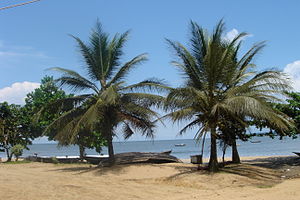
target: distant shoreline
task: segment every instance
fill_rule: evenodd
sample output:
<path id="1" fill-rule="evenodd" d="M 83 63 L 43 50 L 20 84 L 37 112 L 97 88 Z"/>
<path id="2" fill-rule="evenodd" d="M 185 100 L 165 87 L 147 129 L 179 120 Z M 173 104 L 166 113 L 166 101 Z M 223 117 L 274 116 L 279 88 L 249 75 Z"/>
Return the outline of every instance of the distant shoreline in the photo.
<path id="1" fill-rule="evenodd" d="M 240 157 L 242 163 L 243 162 L 244 162 L 252 160 L 261 159 L 276 158 L 295 157 L 299 157 L 295 155 L 272 155 L 270 156 L 246 156 Z M 191 159 L 189 158 L 178 158 L 184 163 L 191 163 Z M 204 157 L 203 159 L 203 163 L 208 163 L 209 161 L 209 157 Z M 0 157 L 3 163 L 4 162 L 5 162 L 7 158 L 8 157 Z M 225 157 L 225 162 L 227 161 L 231 161 L 231 157 Z M 222 157 L 218 157 L 218 160 L 221 164 L 222 160 Z M 24 157 L 20 159 L 22 160 Z"/>
<path id="2" fill-rule="evenodd" d="M 269 156 L 246 156 L 240 157 L 241 161 L 241 162 L 245 162 L 246 161 L 259 159 L 276 158 L 293 157 L 298 157 L 295 155 L 273 155 Z M 190 158 L 184 158 L 179 160 L 183 161 L 182 162 L 186 163 L 190 163 Z M 204 157 L 203 159 L 203 163 L 207 163 L 209 162 L 209 158 L 208 157 Z M 225 161 L 231 161 L 231 157 L 225 157 Z M 222 162 L 222 157 L 218 157 L 218 161 L 221 162 Z"/>

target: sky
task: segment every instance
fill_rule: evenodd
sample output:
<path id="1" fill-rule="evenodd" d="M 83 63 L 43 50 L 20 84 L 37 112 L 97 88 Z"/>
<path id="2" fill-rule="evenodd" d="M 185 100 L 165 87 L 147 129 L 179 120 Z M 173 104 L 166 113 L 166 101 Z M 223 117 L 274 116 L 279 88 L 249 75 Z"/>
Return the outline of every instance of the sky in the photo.
<path id="1" fill-rule="evenodd" d="M 10 103 L 23 104 L 27 93 L 37 88 L 42 77 L 46 75 L 58 75 L 45 69 L 52 67 L 60 67 L 72 69 L 84 74 L 84 64 L 76 47 L 75 41 L 71 38 L 70 34 L 77 36 L 86 42 L 91 29 L 98 19 L 102 23 L 104 30 L 112 35 L 130 30 L 130 38 L 124 49 L 126 53 L 123 59 L 124 62 L 141 53 L 148 53 L 149 61 L 138 67 L 128 78 L 127 82 L 132 83 L 153 77 L 164 79 L 173 87 L 179 86 L 183 82 L 179 72 L 169 63 L 175 58 L 166 43 L 166 38 L 187 44 L 189 36 L 189 24 L 192 19 L 201 26 L 211 31 L 218 21 L 223 18 L 226 23 L 227 30 L 224 36 L 229 39 L 244 31 L 250 34 L 244 41 L 243 50 L 248 50 L 255 42 L 266 41 L 267 45 L 255 60 L 258 70 L 275 69 L 280 70 L 289 74 L 295 90 L 300 92 L 300 28 L 299 24 L 300 14 L 299 10 L 300 1 L 296 0 L 285 1 L 281 0 L 253 0 L 249 1 L 231 0 L 224 1 L 220 0 L 203 1 L 199 0 L 153 0 L 149 1 L 133 0 L 78 0 L 74 1 L 68 0 L 42 0 L 35 3 L 0 11 L 0 102 L 6 101 Z M 190 132 L 183 136 L 177 134 L 181 126 L 166 121 L 166 127 L 159 125 L 156 139 L 170 139 L 193 138 L 195 130 Z M 25 2 L 25 0 L 0 0 L 0 7 Z M 132 140 L 144 140 L 142 136 L 134 136 Z"/>

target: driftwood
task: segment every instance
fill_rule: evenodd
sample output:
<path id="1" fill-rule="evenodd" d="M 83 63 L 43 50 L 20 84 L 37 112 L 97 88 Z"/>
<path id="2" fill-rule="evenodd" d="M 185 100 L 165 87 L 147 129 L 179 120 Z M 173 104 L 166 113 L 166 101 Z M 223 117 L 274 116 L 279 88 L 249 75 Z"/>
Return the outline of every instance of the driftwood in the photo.
<path id="1" fill-rule="evenodd" d="M 172 163 L 176 162 L 178 163 L 182 162 L 182 161 L 175 157 L 168 154 L 169 153 L 164 152 L 160 153 L 146 152 L 129 152 L 127 153 L 123 153 L 115 154 L 115 161 L 114 163 L 118 165 L 123 164 L 142 163 Z M 101 161 L 100 165 L 105 165 L 109 163 L 109 160 L 107 159 Z"/>

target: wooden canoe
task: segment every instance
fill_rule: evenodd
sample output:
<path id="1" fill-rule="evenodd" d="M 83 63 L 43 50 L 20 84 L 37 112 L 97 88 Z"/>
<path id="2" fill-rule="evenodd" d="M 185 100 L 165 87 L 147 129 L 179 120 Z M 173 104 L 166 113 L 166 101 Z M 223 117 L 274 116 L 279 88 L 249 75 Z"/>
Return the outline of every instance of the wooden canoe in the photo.
<path id="1" fill-rule="evenodd" d="M 164 163 L 172 163 L 176 162 L 178 163 L 182 162 L 182 161 L 175 157 L 165 153 L 145 152 L 130 152 L 126 153 L 123 153 L 115 154 L 115 164 L 119 165 L 126 164 L 146 163 L 151 163 L 155 164 Z M 109 160 L 107 159 L 103 159 L 99 164 L 104 166 L 108 164 L 109 164 Z"/>
<path id="2" fill-rule="evenodd" d="M 292 152 L 295 154 L 299 156 L 300 156 L 300 152 Z"/>

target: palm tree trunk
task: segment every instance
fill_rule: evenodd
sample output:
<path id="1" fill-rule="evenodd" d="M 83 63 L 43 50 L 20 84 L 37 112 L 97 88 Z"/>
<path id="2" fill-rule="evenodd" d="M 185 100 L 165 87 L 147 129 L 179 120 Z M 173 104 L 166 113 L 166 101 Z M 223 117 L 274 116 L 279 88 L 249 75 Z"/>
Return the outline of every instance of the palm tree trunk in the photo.
<path id="1" fill-rule="evenodd" d="M 12 155 L 13 157 L 12 153 L 9 153 L 9 149 L 6 149 L 7 158 L 7 162 L 10 162 L 12 159 Z"/>
<path id="2" fill-rule="evenodd" d="M 80 159 L 82 162 L 84 159 L 85 153 L 85 149 L 83 145 L 81 144 L 79 144 L 79 147 Z"/>
<path id="3" fill-rule="evenodd" d="M 10 153 L 9 155 L 9 151 L 8 148 L 5 148 L 6 153 L 7 157 L 8 160 Z"/>
<path id="4" fill-rule="evenodd" d="M 224 165 L 225 161 L 225 157 L 226 149 L 227 149 L 225 145 L 227 144 L 224 144 L 223 150 L 222 161 Z"/>
<path id="5" fill-rule="evenodd" d="M 107 136 L 108 150 L 109 158 L 109 162 L 112 166 L 113 165 L 115 160 L 114 157 L 114 152 L 112 140 L 113 140 L 112 135 L 113 134 L 108 134 Z"/>
<path id="6" fill-rule="evenodd" d="M 212 127 L 214 128 L 211 128 L 211 145 L 210 158 L 208 168 L 210 172 L 217 172 L 219 169 L 217 157 L 217 146 L 216 139 L 217 141 L 216 134 L 216 127 Z"/>
<path id="7" fill-rule="evenodd" d="M 232 144 L 232 162 L 235 163 L 239 164 L 240 162 L 240 157 L 238 152 L 236 143 L 236 139 L 233 139 Z"/>

